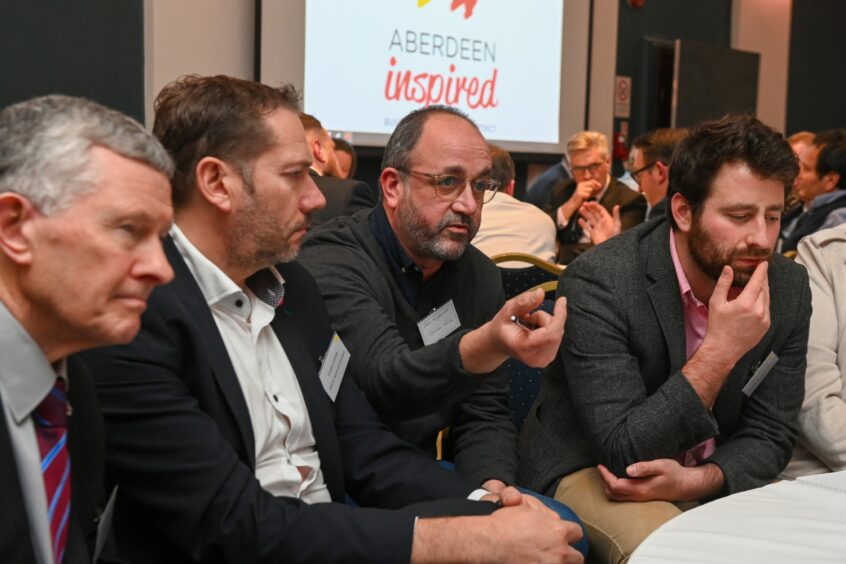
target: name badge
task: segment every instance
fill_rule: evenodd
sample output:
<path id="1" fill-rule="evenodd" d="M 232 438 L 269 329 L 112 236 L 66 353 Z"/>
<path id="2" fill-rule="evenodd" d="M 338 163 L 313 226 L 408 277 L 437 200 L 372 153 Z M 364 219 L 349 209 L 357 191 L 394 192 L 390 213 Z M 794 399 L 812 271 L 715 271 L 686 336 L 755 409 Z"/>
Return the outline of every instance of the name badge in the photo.
<path id="1" fill-rule="evenodd" d="M 350 356 L 348 349 L 346 348 L 338 334 L 334 333 L 329 345 L 328 349 L 324 356 L 319 374 L 319 377 L 326 392 L 334 403 L 343 378 Z"/>
<path id="2" fill-rule="evenodd" d="M 743 388 L 742 391 L 747 397 L 751 397 L 751 396 L 763 380 L 766 375 L 768 374 L 778 361 L 778 357 L 774 352 L 770 352 L 763 362 L 762 361 L 748 382 Z"/>
<path id="3" fill-rule="evenodd" d="M 454 300 L 450 300 L 417 323 L 424 345 L 428 346 L 439 341 L 461 326 L 453 301 Z"/>

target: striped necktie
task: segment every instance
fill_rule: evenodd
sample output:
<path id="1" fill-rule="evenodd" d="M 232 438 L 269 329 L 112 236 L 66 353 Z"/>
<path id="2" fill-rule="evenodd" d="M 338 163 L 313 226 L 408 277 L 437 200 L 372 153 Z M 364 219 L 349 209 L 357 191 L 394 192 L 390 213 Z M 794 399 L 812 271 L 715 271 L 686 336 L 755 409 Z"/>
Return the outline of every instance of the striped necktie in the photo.
<path id="1" fill-rule="evenodd" d="M 35 410 L 33 416 L 36 426 L 36 433 L 41 456 L 41 471 L 45 486 L 53 552 L 56 563 L 61 563 L 65 551 L 70 510 L 71 469 L 67 446 L 67 423 L 69 407 L 65 392 L 65 384 L 61 379 L 57 379 L 55 386 Z"/>

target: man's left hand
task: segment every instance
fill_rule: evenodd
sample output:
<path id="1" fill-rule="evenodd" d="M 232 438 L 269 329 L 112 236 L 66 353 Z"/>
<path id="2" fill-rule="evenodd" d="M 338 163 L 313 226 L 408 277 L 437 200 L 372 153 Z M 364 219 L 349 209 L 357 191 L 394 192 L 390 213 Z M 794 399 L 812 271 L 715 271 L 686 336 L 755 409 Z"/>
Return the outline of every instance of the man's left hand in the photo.
<path id="1" fill-rule="evenodd" d="M 655 460 L 638 462 L 629 466 L 626 471 L 629 478 L 619 478 L 602 465 L 598 466 L 606 496 L 612 501 L 651 501 L 655 500 L 672 501 L 693 501 L 717 492 L 722 486 L 724 479 L 722 471 L 714 463 L 695 467 L 684 467 L 673 459 L 657 459 Z"/>

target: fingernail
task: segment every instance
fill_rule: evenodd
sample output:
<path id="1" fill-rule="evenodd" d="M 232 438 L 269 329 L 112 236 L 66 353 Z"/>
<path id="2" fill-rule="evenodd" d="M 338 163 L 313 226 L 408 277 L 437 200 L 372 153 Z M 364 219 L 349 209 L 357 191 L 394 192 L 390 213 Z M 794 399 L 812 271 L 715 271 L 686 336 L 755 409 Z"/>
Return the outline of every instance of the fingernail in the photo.
<path id="1" fill-rule="evenodd" d="M 637 475 L 638 471 L 638 469 L 637 465 L 632 465 L 627 468 L 627 474 L 631 476 L 633 476 Z"/>

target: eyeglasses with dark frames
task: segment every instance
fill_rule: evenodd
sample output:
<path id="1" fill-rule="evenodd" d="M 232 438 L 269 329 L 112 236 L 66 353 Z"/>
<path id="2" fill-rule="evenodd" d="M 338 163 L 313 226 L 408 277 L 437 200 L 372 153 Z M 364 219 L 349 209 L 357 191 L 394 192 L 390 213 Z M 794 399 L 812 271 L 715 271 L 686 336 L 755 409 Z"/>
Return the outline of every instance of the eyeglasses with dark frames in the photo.
<path id="1" fill-rule="evenodd" d="M 632 177 L 639 186 L 641 183 L 640 176 L 642 173 L 647 171 L 656 165 L 660 162 L 656 160 L 640 168 L 635 170 L 630 173 Z"/>
<path id="2" fill-rule="evenodd" d="M 494 179 L 486 177 L 470 179 L 454 174 L 434 174 L 402 168 L 396 168 L 401 173 L 420 177 L 426 179 L 441 199 L 452 201 L 456 200 L 467 186 L 470 186 L 474 199 L 483 204 L 490 202 L 500 187 L 500 183 Z"/>
<path id="3" fill-rule="evenodd" d="M 590 172 L 592 176 L 597 174 L 604 163 L 605 162 L 596 162 L 588 165 L 580 166 L 572 166 L 571 164 L 571 169 L 573 176 L 579 175 L 583 175 L 587 172 Z"/>

